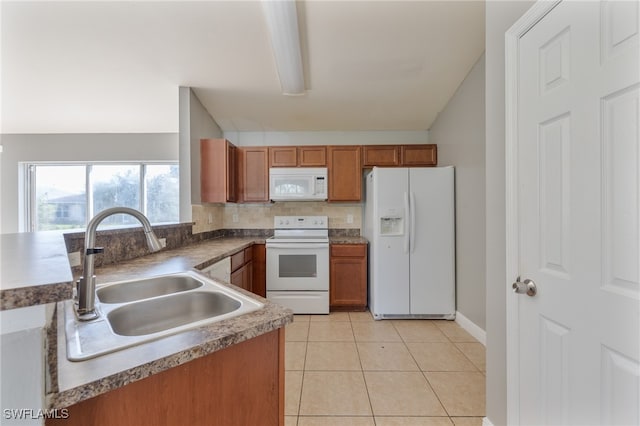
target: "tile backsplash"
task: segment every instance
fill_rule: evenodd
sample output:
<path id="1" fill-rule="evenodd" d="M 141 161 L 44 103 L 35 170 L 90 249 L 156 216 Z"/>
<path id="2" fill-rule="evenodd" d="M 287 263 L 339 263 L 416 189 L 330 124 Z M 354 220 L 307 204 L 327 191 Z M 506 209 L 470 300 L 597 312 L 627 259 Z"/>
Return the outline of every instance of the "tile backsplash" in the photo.
<path id="1" fill-rule="evenodd" d="M 273 228 L 273 216 L 302 215 L 325 215 L 329 217 L 329 229 L 362 229 L 362 203 L 339 204 L 324 202 L 276 202 L 278 203 L 257 204 L 198 205 L 192 205 L 193 233 L 210 231 L 218 229 L 248 229 Z"/>

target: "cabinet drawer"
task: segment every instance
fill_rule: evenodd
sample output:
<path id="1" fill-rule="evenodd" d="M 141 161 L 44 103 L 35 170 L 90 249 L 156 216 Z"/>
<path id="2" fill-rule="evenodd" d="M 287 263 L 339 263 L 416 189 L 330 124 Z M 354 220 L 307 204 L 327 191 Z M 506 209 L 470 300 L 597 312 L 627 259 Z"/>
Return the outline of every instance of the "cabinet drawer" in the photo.
<path id="1" fill-rule="evenodd" d="M 235 271 L 244 265 L 245 261 L 244 256 L 244 251 L 241 251 L 231 256 L 231 271 L 233 272 Z"/>
<path id="2" fill-rule="evenodd" d="M 337 244 L 331 246 L 331 256 L 336 257 L 362 257 L 366 256 L 366 245 L 362 244 Z"/>

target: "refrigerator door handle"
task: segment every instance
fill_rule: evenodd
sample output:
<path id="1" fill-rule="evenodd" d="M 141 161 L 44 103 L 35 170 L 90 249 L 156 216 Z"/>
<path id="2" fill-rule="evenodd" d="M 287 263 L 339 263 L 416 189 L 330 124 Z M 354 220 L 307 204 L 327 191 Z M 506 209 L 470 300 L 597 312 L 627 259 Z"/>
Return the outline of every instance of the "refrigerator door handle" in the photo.
<path id="1" fill-rule="evenodd" d="M 412 190 L 411 194 L 410 205 L 410 226 L 411 230 L 410 241 L 410 252 L 413 253 L 415 249 L 415 224 L 416 220 L 415 203 L 416 205 L 415 198 L 415 194 Z"/>
<path id="2" fill-rule="evenodd" d="M 410 229 L 408 229 L 410 225 L 408 225 L 410 218 L 408 217 L 410 214 L 410 207 L 409 196 L 408 192 L 404 192 L 405 216 L 405 220 L 404 245 L 403 249 L 404 253 L 408 253 L 410 248 Z"/>

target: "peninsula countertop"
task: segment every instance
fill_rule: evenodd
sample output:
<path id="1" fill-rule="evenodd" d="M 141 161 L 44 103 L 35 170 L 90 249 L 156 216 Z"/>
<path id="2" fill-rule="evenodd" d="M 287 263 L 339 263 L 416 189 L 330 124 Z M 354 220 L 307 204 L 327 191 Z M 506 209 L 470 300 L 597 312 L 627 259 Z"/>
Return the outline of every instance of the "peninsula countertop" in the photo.
<path id="1" fill-rule="evenodd" d="M 0 234 L 0 310 L 4 310 L 44 304 L 65 300 L 72 298 L 73 284 L 72 276 L 69 265 L 66 248 L 62 234 L 53 232 Z"/>
<path id="2" fill-rule="evenodd" d="M 63 408 L 161 372 L 241 342 L 280 328 L 293 321 L 292 311 L 256 295 L 226 283 L 222 283 L 263 303 L 264 307 L 256 311 L 189 330 L 160 339 L 80 362 L 71 362 L 66 357 L 66 346 L 64 328 L 64 303 L 57 303 L 57 336 L 50 350 L 51 389 L 47 396 L 48 408 Z M 204 268 L 255 243 L 264 243 L 264 238 L 240 237 L 227 237 L 209 240 L 172 250 L 159 252 L 125 262 L 98 268 L 96 272 L 98 284 L 148 276 L 172 273 Z"/>

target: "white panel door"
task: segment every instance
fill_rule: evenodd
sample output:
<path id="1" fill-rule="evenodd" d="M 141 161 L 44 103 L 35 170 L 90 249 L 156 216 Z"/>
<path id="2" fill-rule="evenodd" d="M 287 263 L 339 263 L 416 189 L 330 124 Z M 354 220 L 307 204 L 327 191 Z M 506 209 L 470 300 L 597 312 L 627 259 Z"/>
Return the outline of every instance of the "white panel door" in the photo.
<path id="1" fill-rule="evenodd" d="M 372 282 L 370 282 L 371 302 L 370 308 L 374 316 L 385 315 L 396 315 L 409 314 L 409 254 L 407 221 L 408 182 L 408 170 L 404 168 L 375 168 L 373 174 L 373 193 L 374 211 L 373 215 L 374 239 L 372 246 L 372 256 L 369 261 L 372 269 Z"/>
<path id="2" fill-rule="evenodd" d="M 521 279 L 532 279 L 537 286 L 538 295 L 512 294 L 512 303 L 517 305 L 517 332 L 509 337 L 517 340 L 519 387 L 508 391 L 517 395 L 519 411 L 516 422 L 523 425 L 590 424 L 640 425 L 640 210 L 639 87 L 638 1 L 590 2 L 562 1 L 520 38 L 518 51 L 517 162 L 514 167 L 517 184 L 517 231 L 518 269 Z"/>
<path id="3" fill-rule="evenodd" d="M 409 260 L 411 285 L 410 290 L 410 311 L 412 315 L 421 315 L 448 316 L 451 320 L 455 312 L 455 270 L 454 191 L 454 167 L 439 167 L 435 168 L 409 168 L 410 214 L 410 256 Z"/>

